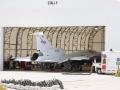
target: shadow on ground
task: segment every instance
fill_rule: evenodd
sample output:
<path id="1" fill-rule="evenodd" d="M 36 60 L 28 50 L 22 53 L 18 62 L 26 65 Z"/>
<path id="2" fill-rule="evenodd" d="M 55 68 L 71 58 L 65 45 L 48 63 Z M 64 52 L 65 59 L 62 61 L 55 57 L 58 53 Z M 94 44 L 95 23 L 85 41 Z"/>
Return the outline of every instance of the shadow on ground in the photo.
<path id="1" fill-rule="evenodd" d="M 61 74 L 66 75 L 91 75 L 93 73 L 87 72 L 64 72 Z"/>

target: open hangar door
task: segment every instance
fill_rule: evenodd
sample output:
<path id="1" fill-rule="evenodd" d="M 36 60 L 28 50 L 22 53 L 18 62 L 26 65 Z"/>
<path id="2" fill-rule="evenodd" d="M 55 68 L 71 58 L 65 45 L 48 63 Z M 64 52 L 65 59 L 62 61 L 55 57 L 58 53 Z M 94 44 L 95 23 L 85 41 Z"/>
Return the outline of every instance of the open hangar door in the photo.
<path id="1" fill-rule="evenodd" d="M 105 26 L 57 26 L 55 27 L 4 27 L 4 70 L 8 69 L 6 70 L 16 69 L 18 65 L 15 64 L 17 63 L 12 62 L 14 58 L 18 57 L 22 57 L 31 56 L 35 53 L 37 52 L 36 47 L 36 38 L 32 35 L 31 34 L 38 32 L 43 32 L 44 34 L 51 43 L 52 46 L 56 48 L 60 48 L 64 49 L 66 54 L 68 54 L 80 52 L 92 51 L 99 52 L 104 51 L 105 43 Z M 19 64 L 18 62 L 17 64 Z"/>

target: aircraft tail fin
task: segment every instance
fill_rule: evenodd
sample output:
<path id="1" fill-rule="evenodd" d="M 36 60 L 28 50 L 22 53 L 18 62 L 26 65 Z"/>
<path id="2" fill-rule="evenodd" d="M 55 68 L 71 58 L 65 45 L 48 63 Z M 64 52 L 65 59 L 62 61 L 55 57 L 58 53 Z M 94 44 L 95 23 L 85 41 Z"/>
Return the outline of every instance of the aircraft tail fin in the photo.
<path id="1" fill-rule="evenodd" d="M 37 46 L 37 50 L 40 50 L 41 52 L 45 52 L 53 47 L 51 45 L 50 43 L 47 39 L 45 35 L 44 36 L 43 32 L 39 32 L 32 34 L 36 36 Z"/>

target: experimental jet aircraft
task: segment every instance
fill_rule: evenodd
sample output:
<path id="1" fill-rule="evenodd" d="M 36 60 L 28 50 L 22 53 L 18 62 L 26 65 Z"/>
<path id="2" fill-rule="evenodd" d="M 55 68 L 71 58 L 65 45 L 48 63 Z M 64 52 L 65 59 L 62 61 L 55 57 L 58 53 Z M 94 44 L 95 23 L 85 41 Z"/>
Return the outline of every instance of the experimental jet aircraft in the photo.
<path id="1" fill-rule="evenodd" d="M 38 32 L 33 34 L 31 34 L 36 36 L 37 44 L 37 49 L 38 53 L 34 53 L 33 56 L 29 57 L 18 57 L 14 60 L 17 61 L 22 61 L 29 62 L 33 60 L 37 62 L 44 62 L 55 63 L 53 62 L 57 63 L 61 63 L 69 60 L 89 60 L 89 58 L 93 56 L 93 54 L 85 55 L 80 54 L 83 52 L 80 52 L 68 54 L 66 55 L 64 50 L 60 48 L 54 48 L 47 39 L 45 35 L 44 36 L 43 32 Z"/>

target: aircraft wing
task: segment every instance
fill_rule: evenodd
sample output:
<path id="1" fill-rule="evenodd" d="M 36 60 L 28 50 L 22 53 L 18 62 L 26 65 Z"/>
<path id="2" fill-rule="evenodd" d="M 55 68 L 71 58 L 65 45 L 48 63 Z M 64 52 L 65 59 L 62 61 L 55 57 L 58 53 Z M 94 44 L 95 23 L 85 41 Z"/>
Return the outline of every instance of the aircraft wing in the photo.
<path id="1" fill-rule="evenodd" d="M 39 58 L 35 61 L 40 62 L 47 62 L 51 63 L 49 62 L 54 63 L 54 62 L 57 63 L 61 63 L 68 60 L 67 58 L 63 57 L 56 57 L 44 56 L 39 56 L 41 57 L 37 57 Z"/>
<path id="2" fill-rule="evenodd" d="M 79 52 L 71 53 L 65 56 L 69 58 L 69 60 L 88 60 L 92 57 L 96 55 L 96 54 L 88 52 L 81 52 L 83 51 Z"/>
<path id="3" fill-rule="evenodd" d="M 81 56 L 77 57 L 70 57 L 69 60 L 89 60 L 89 57 L 84 56 Z"/>
<path id="4" fill-rule="evenodd" d="M 13 61 L 20 61 L 31 62 L 31 61 L 30 57 L 18 57 Z"/>
<path id="5" fill-rule="evenodd" d="M 38 60 L 40 59 L 36 60 L 36 62 L 47 62 L 51 63 L 58 62 L 56 60 L 52 60 L 48 59 L 44 60 Z"/>

